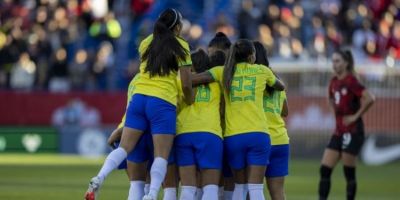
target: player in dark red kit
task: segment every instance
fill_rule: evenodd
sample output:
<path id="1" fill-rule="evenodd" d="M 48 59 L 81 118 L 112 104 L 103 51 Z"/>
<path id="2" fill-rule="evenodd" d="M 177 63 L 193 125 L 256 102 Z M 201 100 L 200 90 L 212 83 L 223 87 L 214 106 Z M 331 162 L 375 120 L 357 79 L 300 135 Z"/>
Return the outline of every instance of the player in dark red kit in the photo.
<path id="1" fill-rule="evenodd" d="M 327 199 L 329 192 L 331 183 L 330 178 L 333 169 L 340 159 L 342 161 L 344 174 L 347 182 L 347 200 L 351 200 L 355 199 L 356 191 L 356 159 L 364 140 L 364 126 L 362 118 L 363 114 L 370 108 L 374 101 L 374 98 L 368 90 L 360 83 L 355 74 L 354 69 L 354 62 L 353 57 L 350 51 L 345 51 L 339 50 L 334 53 L 332 57 L 334 76 L 330 81 L 329 90 L 329 104 L 336 116 L 336 129 L 324 153 L 321 163 L 320 171 L 319 194 L 319 199 L 323 200 Z"/>

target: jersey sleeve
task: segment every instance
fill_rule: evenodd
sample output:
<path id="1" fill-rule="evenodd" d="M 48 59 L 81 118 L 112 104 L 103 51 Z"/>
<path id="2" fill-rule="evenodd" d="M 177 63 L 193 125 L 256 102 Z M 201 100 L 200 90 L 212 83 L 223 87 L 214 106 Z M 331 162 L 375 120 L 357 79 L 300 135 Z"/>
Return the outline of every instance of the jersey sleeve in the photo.
<path id="1" fill-rule="evenodd" d="M 350 79 L 349 86 L 349 90 L 353 93 L 358 97 L 361 97 L 363 92 L 365 88 L 358 80 L 357 78 L 353 77 Z"/>
<path id="2" fill-rule="evenodd" d="M 123 118 L 122 118 L 120 123 L 119 124 L 117 128 L 120 129 L 118 128 L 123 128 L 125 124 L 126 117 L 126 113 L 124 113 Z"/>
<path id="3" fill-rule="evenodd" d="M 222 81 L 223 71 L 223 67 L 221 66 L 216 66 L 218 67 L 214 67 L 208 70 L 208 71 L 215 81 L 220 82 Z"/>
<path id="4" fill-rule="evenodd" d="M 141 41 L 138 49 L 140 57 L 141 56 L 142 56 L 150 44 L 153 38 L 153 35 L 152 34 L 150 35 Z"/>
<path id="5" fill-rule="evenodd" d="M 266 81 L 267 85 L 272 87 L 275 83 L 276 82 L 276 78 L 272 71 L 268 68 L 263 66 L 261 68 L 266 77 Z"/>
<path id="6" fill-rule="evenodd" d="M 188 67 L 192 66 L 192 62 L 190 52 L 190 48 L 188 43 L 184 40 L 180 38 L 177 38 L 179 42 L 184 49 L 186 53 L 184 60 L 180 59 L 178 59 L 178 67 Z"/>

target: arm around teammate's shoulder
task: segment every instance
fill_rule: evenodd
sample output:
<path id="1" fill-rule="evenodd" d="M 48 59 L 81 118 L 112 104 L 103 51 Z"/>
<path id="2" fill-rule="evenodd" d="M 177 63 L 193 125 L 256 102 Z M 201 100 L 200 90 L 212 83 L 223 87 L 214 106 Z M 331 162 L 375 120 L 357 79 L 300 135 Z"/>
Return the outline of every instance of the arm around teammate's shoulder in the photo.
<path id="1" fill-rule="evenodd" d="M 206 71 L 201 73 L 195 74 L 193 74 L 192 77 L 192 84 L 193 86 L 197 86 L 202 84 L 206 84 L 209 83 L 214 82 L 214 78 L 213 77 L 210 73 L 211 72 Z"/>
<path id="2" fill-rule="evenodd" d="M 179 70 L 182 87 L 182 89 L 184 96 L 184 100 L 187 105 L 191 105 L 194 101 L 194 98 L 193 98 L 195 91 L 192 87 L 192 82 L 191 67 L 181 67 Z"/>

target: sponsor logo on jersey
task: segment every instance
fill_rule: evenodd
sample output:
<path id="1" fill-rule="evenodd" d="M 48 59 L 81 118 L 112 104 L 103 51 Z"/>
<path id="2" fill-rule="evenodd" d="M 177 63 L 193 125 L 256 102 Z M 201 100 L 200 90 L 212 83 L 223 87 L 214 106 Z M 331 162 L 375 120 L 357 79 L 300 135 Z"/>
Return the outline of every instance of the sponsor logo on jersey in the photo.
<path id="1" fill-rule="evenodd" d="M 341 94 L 344 96 L 345 94 L 346 96 L 348 92 L 346 88 L 342 88 L 341 90 Z"/>

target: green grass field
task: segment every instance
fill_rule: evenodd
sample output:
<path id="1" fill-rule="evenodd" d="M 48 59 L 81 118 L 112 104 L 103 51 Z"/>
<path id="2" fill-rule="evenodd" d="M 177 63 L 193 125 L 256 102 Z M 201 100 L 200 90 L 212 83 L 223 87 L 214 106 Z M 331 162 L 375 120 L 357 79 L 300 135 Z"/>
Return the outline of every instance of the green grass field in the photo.
<path id="1" fill-rule="evenodd" d="M 65 156 L 41 154 L 37 155 L 15 154 L 0 154 L 0 199 L 5 200 L 71 200 L 82 199 L 89 180 L 97 171 L 101 167 L 102 160 L 90 160 L 74 156 Z M 358 169 L 358 199 L 363 200 L 393 200 L 400 199 L 400 162 L 381 166 L 366 166 L 361 164 Z M 316 195 L 318 179 L 318 172 L 319 162 L 315 160 L 294 160 L 291 162 L 290 173 L 286 180 L 286 192 L 288 200 L 308 200 L 317 199 Z M 100 198 L 104 200 L 117 199 L 127 199 L 129 183 L 125 173 L 121 171 L 115 171 L 107 179 L 101 190 Z M 340 200 L 345 199 L 345 183 L 342 173 L 342 169 L 340 165 L 334 172 L 330 200 Z"/>

